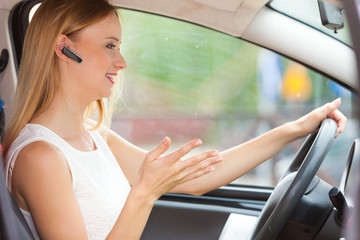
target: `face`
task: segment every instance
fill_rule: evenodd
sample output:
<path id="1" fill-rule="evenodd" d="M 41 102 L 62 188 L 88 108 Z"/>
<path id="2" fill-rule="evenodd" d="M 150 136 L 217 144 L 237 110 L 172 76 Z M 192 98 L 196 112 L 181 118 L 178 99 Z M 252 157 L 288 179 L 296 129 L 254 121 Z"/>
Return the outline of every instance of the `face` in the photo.
<path id="1" fill-rule="evenodd" d="M 112 87 L 117 79 L 117 75 L 118 71 L 126 68 L 126 63 L 120 52 L 121 34 L 121 26 L 117 17 L 115 14 L 111 14 L 103 20 L 85 28 L 71 40 L 71 44 L 69 48 L 79 55 L 83 60 L 80 64 L 70 59 L 66 63 L 68 75 L 64 81 L 66 86 L 68 86 L 66 91 L 70 91 L 74 92 L 74 96 L 82 97 L 86 101 L 91 101 L 110 96 Z"/>

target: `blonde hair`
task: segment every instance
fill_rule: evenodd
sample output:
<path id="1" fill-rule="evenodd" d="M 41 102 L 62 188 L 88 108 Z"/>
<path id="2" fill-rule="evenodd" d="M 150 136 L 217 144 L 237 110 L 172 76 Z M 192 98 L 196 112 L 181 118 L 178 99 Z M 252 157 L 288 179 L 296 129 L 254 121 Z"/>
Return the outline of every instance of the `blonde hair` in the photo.
<path id="1" fill-rule="evenodd" d="M 117 10 L 105 0 L 45 0 L 37 10 L 32 19 L 27 32 L 23 49 L 23 53 L 20 66 L 17 86 L 12 113 L 9 123 L 5 132 L 3 151 L 5 157 L 12 143 L 24 127 L 33 117 L 47 109 L 59 87 L 60 76 L 58 66 L 58 59 L 54 51 L 59 35 L 64 34 L 68 36 L 73 36 L 86 27 L 98 22 L 111 14 L 117 14 Z M 102 98 L 91 103 L 88 107 L 85 113 L 84 120 L 88 118 L 97 108 L 98 120 L 94 129 L 98 128 L 103 122 L 110 122 L 112 112 L 111 109 L 106 109 L 106 104 Z M 113 103 L 110 98 L 110 105 Z"/>

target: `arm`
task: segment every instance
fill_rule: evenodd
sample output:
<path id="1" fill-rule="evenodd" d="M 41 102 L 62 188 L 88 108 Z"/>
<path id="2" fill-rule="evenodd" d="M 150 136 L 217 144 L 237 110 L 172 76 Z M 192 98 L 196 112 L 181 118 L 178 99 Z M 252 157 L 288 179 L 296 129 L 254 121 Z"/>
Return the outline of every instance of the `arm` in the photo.
<path id="1" fill-rule="evenodd" d="M 196 195 L 200 195 L 229 183 L 240 177 L 275 155 L 295 139 L 299 131 L 295 123 L 288 123 L 286 124 L 271 130 L 256 138 L 234 147 L 221 152 L 221 156 L 223 157 L 223 162 L 218 164 L 215 171 L 206 176 L 185 184 L 179 186 L 172 190 L 175 192 L 190 193 Z"/>
<path id="2" fill-rule="evenodd" d="M 185 193 L 199 195 L 227 184 L 243 175 L 276 154 L 293 141 L 297 139 L 302 138 L 314 131 L 319 126 L 321 121 L 327 117 L 334 119 L 338 125 L 338 130 L 337 135 L 341 133 L 344 128 L 346 121 L 345 116 L 337 110 L 341 103 L 340 98 L 334 101 L 316 109 L 310 113 L 295 121 L 287 123 L 264 134 L 252 140 L 227 150 L 220 154 L 224 161 L 216 165 L 216 170 L 202 177 L 180 185 L 171 190 L 171 192 Z M 125 171 L 130 183 L 138 174 L 138 170 L 147 151 L 142 150 L 131 144 L 114 133 L 110 132 L 108 140 L 108 144 L 122 167 L 130 158 L 132 163 L 127 166 L 132 166 Z"/>
<path id="3" fill-rule="evenodd" d="M 62 153 L 55 147 L 45 142 L 33 142 L 21 150 L 17 159 L 13 175 L 11 191 L 19 206 L 23 209 L 31 212 L 33 218 L 40 237 L 46 239 L 87 239 L 87 235 L 79 207 L 73 192 L 71 174 Z M 139 239 L 154 203 L 162 195 L 177 185 L 204 175 L 213 170 L 211 166 L 216 163 L 216 158 L 203 154 L 184 161 L 178 160 L 201 143 L 198 141 L 192 141 L 173 153 L 163 156 L 161 155 L 170 147 L 170 140 L 166 137 L 163 142 L 155 149 L 147 154 L 141 167 L 139 176 L 135 181 L 123 208 L 107 239 Z"/>
<path id="4" fill-rule="evenodd" d="M 243 175 L 274 155 L 294 140 L 296 139 L 295 135 L 298 130 L 293 127 L 293 123 L 289 123 L 272 130 L 259 137 L 227 150 L 220 154 L 224 161 L 216 165 L 216 170 L 198 179 L 176 187 L 169 192 L 172 192 L 199 195 L 227 184 Z M 135 146 L 123 139 L 112 131 L 107 138 L 110 147 L 117 159 L 124 172 L 131 184 L 132 180 L 137 178 L 142 161 L 146 155 L 146 151 Z M 131 158 L 131 165 L 125 163 Z"/>
<path id="5" fill-rule="evenodd" d="M 328 117 L 334 119 L 337 123 L 338 127 L 336 136 L 342 132 L 345 126 L 347 118 L 342 113 L 337 110 L 341 103 L 340 98 L 330 103 L 326 104 L 314 110 L 308 114 L 295 121 L 287 123 L 243 144 L 236 146 L 221 153 L 224 162 L 216 165 L 216 171 L 197 179 L 179 186 L 172 191 L 177 192 L 190 193 L 199 195 L 227 184 L 243 175 L 265 161 L 272 157 L 293 141 L 304 137 L 313 132 L 320 124 L 322 120 Z"/>

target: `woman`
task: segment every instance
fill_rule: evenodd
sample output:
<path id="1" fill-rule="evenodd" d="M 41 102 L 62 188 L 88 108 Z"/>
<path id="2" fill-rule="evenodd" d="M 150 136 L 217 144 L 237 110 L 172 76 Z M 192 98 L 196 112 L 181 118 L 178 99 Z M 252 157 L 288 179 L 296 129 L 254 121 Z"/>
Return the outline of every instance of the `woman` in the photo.
<path id="1" fill-rule="evenodd" d="M 339 99 L 323 106 L 296 121 L 285 124 L 253 140 L 221 153 L 215 150 L 204 152 L 189 158 L 184 156 L 202 143 L 198 140 L 191 141 L 170 154 L 164 154 L 170 145 L 170 139 L 166 137 L 155 150 L 147 152 L 134 146 L 102 125 L 111 116 L 106 116 L 106 106 L 103 99 L 112 96 L 112 91 L 117 83 L 116 75 L 118 71 L 126 68 L 126 63 L 119 50 L 121 41 L 121 26 L 115 9 L 104 0 L 45 0 L 32 19 L 26 36 L 12 117 L 6 132 L 4 151 L 6 162 L 7 185 L 37 238 L 54 239 L 139 239 L 155 201 L 167 191 L 199 195 L 228 183 L 244 174 L 271 157 L 294 140 L 305 136 L 315 130 L 324 118 L 331 117 L 338 123 L 338 134 L 342 132 L 346 119 L 337 109 L 341 103 Z M 88 117 L 94 108 L 98 109 L 98 122 L 89 121 Z"/>

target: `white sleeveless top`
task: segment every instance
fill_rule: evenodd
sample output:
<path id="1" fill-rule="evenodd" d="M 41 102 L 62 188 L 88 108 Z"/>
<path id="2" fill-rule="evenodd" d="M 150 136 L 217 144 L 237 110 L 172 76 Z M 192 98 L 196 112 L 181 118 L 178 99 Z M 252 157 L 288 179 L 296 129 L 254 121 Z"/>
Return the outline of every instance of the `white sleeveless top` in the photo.
<path id="1" fill-rule="evenodd" d="M 66 159 L 71 172 L 73 190 L 82 214 L 88 236 L 88 239 L 94 239 L 103 240 L 108 235 L 116 221 L 122 209 L 130 190 L 130 186 L 119 165 L 104 139 L 100 135 L 98 132 L 89 132 L 96 146 L 96 150 L 88 152 L 83 152 L 74 148 L 63 139 L 47 128 L 38 124 L 27 124 L 13 143 L 10 148 L 5 161 L 6 186 L 11 190 L 11 185 L 12 171 L 14 167 L 16 159 L 21 149 L 30 143 L 37 141 L 44 141 L 55 146 L 62 152 Z M 39 239 L 31 214 L 23 210 L 21 210 L 33 233 L 36 239 Z"/>

